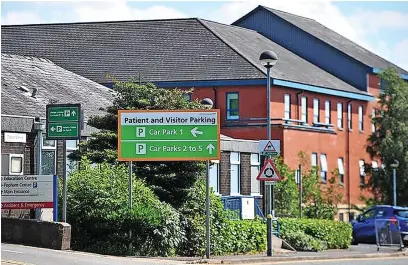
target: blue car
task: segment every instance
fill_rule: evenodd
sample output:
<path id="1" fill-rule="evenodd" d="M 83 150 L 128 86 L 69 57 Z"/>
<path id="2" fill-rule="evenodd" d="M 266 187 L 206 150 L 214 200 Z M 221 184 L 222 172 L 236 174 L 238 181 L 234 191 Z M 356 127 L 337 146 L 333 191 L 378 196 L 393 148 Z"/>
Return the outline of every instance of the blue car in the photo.
<path id="1" fill-rule="evenodd" d="M 408 207 L 396 207 L 388 205 L 377 205 L 367 209 L 354 220 L 351 222 L 353 229 L 353 244 L 364 243 L 373 244 L 377 244 L 376 237 L 376 233 L 375 228 L 376 222 L 378 227 L 387 223 L 391 230 L 397 231 L 396 226 L 398 223 L 399 225 L 402 239 L 404 244 L 407 245 L 408 241 Z M 378 235 L 380 242 L 383 236 L 387 236 L 387 233 L 382 233 L 381 229 L 378 229 Z M 388 220 L 386 222 L 381 220 Z"/>

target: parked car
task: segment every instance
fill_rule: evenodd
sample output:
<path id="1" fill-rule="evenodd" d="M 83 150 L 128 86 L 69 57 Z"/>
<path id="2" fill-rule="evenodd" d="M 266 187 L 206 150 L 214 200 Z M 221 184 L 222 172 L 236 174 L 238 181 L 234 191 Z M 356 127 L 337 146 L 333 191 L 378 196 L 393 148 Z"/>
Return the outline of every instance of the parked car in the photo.
<path id="1" fill-rule="evenodd" d="M 396 207 L 388 205 L 377 205 L 367 209 L 354 220 L 351 222 L 353 229 L 353 244 L 363 243 L 376 244 L 376 230 L 375 226 L 377 221 L 378 232 L 378 236 L 379 240 L 389 240 L 390 232 L 386 233 L 382 231 L 380 225 L 384 226 L 386 223 L 390 224 L 390 230 L 396 232 L 398 227 L 396 225 L 398 222 L 400 230 L 402 239 L 405 246 L 408 246 L 408 207 Z M 380 220 L 387 220 L 386 222 Z"/>

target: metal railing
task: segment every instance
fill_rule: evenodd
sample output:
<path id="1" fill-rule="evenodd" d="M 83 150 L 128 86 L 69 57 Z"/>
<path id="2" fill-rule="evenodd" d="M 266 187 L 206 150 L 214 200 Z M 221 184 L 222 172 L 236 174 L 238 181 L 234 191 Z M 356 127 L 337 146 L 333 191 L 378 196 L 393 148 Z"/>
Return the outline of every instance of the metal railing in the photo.
<path id="1" fill-rule="evenodd" d="M 404 246 L 402 239 L 399 221 L 398 219 L 376 219 L 375 222 L 375 233 L 376 237 L 377 251 L 379 251 L 380 247 L 385 246 L 391 247 L 394 246 L 398 246 L 401 250 Z"/>

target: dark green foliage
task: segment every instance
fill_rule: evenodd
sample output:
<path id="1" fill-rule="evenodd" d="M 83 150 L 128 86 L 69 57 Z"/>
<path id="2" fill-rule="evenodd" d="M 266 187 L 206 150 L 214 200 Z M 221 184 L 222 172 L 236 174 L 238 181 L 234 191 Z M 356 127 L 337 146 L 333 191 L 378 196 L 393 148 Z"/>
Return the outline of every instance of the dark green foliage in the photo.
<path id="1" fill-rule="evenodd" d="M 402 79 L 394 69 L 388 69 L 378 75 L 386 86 L 383 92 L 379 97 L 379 112 L 373 120 L 377 130 L 368 138 L 367 151 L 371 157 L 379 162 L 381 161 L 386 165 L 385 169 L 380 168 L 376 170 L 372 170 L 371 165 L 366 164 L 366 171 L 371 177 L 365 187 L 374 193 L 374 201 L 379 201 L 385 204 L 392 204 L 393 200 L 392 169 L 389 165 L 393 164 L 396 158 L 399 162 L 399 166 L 397 170 L 397 199 L 398 205 L 408 205 L 408 176 L 406 173 L 408 169 L 408 83 Z"/>
<path id="2" fill-rule="evenodd" d="M 352 235 L 352 226 L 348 223 L 342 222 L 329 220 L 315 219 L 306 219 L 284 218 L 279 219 L 281 226 L 281 233 L 283 238 L 291 237 L 287 235 L 296 232 L 301 232 L 313 237 L 315 239 L 323 242 L 319 242 L 321 250 L 326 248 L 330 249 L 344 249 L 349 247 L 351 243 Z M 310 245 L 309 238 L 305 238 L 309 243 L 306 244 Z"/>
<path id="3" fill-rule="evenodd" d="M 123 255 L 153 255 L 164 256 L 173 255 L 180 242 L 184 237 L 184 233 L 179 224 L 180 216 L 170 205 L 160 202 L 153 192 L 146 186 L 144 182 L 135 178 L 133 180 L 133 208 L 128 210 L 128 168 L 124 165 L 118 165 L 114 166 L 104 163 L 94 168 L 84 159 L 81 163 L 81 170 L 77 171 L 70 176 L 68 183 L 68 203 L 67 207 L 68 221 L 72 226 L 72 249 L 104 254 Z M 129 251 L 129 228 L 133 231 L 131 240 L 133 249 Z"/>
<path id="4" fill-rule="evenodd" d="M 211 192 L 211 202 L 210 206 L 211 212 L 211 228 L 210 232 L 211 240 L 211 253 L 214 255 L 223 255 L 233 253 L 244 253 L 261 251 L 265 250 L 266 242 L 265 231 L 266 233 L 266 227 L 264 223 L 256 220 L 240 221 L 230 221 L 227 216 L 228 212 L 224 211 L 223 205 L 219 197 Z M 179 255 L 188 256 L 203 256 L 205 253 L 205 180 L 199 179 L 189 193 L 186 202 L 181 209 L 182 214 L 184 218 L 184 228 L 186 232 L 186 238 L 180 245 L 178 252 Z"/>
<path id="5" fill-rule="evenodd" d="M 326 244 L 322 241 L 320 241 L 309 235 L 301 231 L 292 231 L 294 232 L 289 232 L 283 235 L 282 238 L 289 243 L 292 247 L 298 251 L 319 251 L 327 249 L 327 248 Z"/>
<path id="6" fill-rule="evenodd" d="M 190 102 L 186 100 L 185 96 L 193 91 L 192 90 L 184 91 L 177 89 L 164 89 L 155 87 L 153 84 L 140 84 L 134 80 L 127 82 L 121 82 L 115 81 L 114 90 L 117 91 L 113 104 L 105 109 L 107 115 L 101 116 L 91 117 L 87 124 L 100 130 L 99 132 L 93 134 L 91 139 L 85 142 L 80 142 L 80 149 L 74 152 L 69 157 L 79 161 L 85 154 L 92 162 L 99 163 L 105 162 L 112 163 L 117 163 L 117 110 L 121 109 L 140 110 L 163 110 L 202 109 L 203 107 L 197 100 Z M 202 162 L 189 162 L 141 162 L 135 163 L 134 170 L 139 178 L 143 179 L 153 190 L 160 200 L 167 202 L 177 208 L 184 202 L 188 190 L 199 176 L 203 173 L 205 167 Z"/>

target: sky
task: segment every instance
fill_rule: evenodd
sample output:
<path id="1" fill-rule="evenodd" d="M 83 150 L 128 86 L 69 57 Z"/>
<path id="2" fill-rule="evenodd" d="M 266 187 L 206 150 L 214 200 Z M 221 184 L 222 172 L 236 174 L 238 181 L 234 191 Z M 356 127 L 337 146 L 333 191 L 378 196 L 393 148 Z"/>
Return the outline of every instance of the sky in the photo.
<path id="1" fill-rule="evenodd" d="M 319 0 L 315 1 L 297 0 L 244 0 L 232 1 L 127 1 L 117 0 L 113 1 L 26 1 L 1 1 L 1 24 L 28 24 L 94 21 L 135 20 L 173 18 L 198 17 L 223 23 L 230 24 L 256 7 L 262 5 L 314 19 L 367 49 L 407 70 L 408 70 L 408 1 L 335 1 Z"/>

